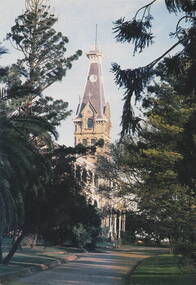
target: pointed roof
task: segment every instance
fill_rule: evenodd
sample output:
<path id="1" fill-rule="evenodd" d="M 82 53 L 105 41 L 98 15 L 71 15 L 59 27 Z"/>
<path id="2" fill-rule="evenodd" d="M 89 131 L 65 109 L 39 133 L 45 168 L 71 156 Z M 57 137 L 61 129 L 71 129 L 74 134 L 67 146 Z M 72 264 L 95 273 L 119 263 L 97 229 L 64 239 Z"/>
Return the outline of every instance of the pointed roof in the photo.
<path id="1" fill-rule="evenodd" d="M 90 61 L 90 66 L 87 80 L 83 98 L 81 104 L 80 102 L 79 107 L 77 113 L 77 118 L 81 117 L 81 113 L 85 106 L 89 103 L 89 104 L 96 113 L 97 115 L 97 119 L 104 119 L 104 107 L 106 106 L 106 102 L 104 94 L 103 81 L 101 66 L 101 63 L 102 55 L 99 51 L 99 50 L 95 48 L 95 49 L 90 51 L 87 55 Z"/>

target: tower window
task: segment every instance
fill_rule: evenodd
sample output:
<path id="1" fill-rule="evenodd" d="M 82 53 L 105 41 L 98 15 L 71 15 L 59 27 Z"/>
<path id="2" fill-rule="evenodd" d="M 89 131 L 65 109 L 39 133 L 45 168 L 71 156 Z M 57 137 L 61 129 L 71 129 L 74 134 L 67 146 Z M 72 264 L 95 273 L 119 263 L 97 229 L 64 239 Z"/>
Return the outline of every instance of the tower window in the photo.
<path id="1" fill-rule="evenodd" d="M 87 146 L 87 139 L 83 139 L 82 142 L 83 145 L 86 146 Z"/>
<path id="2" fill-rule="evenodd" d="M 91 139 L 91 144 L 94 145 L 95 145 L 96 141 L 96 139 Z"/>
<path id="3" fill-rule="evenodd" d="M 89 129 L 93 128 L 93 119 L 92 118 L 88 118 L 87 124 L 88 128 L 91 128 Z"/>

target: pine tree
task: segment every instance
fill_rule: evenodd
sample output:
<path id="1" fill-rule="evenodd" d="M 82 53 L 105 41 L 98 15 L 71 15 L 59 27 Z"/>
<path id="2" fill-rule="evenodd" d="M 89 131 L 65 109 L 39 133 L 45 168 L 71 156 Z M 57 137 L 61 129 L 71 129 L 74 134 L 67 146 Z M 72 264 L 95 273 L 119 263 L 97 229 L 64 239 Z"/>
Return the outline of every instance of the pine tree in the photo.
<path id="1" fill-rule="evenodd" d="M 196 85 L 195 81 L 196 67 L 196 2 L 189 0 L 165 0 L 165 5 L 169 13 L 181 16 L 176 22 L 176 31 L 170 35 L 176 39 L 176 43 L 161 55 L 145 66 L 134 69 L 122 70 L 118 64 L 113 64 L 112 68 L 115 75 L 115 79 L 118 86 L 124 89 L 124 103 L 122 117 L 122 124 L 121 141 L 127 134 L 131 141 L 126 152 L 125 164 L 124 168 L 129 167 L 137 181 L 131 189 L 138 195 L 139 204 L 146 213 L 168 223 L 168 230 L 177 235 L 172 237 L 176 242 L 182 233 L 182 238 L 193 243 L 193 222 L 195 203 L 195 175 L 194 171 L 195 161 L 195 122 Z M 115 23 L 114 31 L 117 41 L 134 44 L 134 55 L 153 45 L 154 37 L 152 32 L 153 20 L 151 9 L 156 4 L 157 0 L 153 0 L 136 12 L 132 20 L 119 19 Z M 142 116 L 136 116 L 132 105 L 133 97 L 136 103 L 140 102 Z M 181 51 L 171 56 L 167 57 L 171 51 L 175 51 L 175 47 L 181 47 Z M 156 85 L 151 89 L 152 81 L 161 82 Z M 146 90 L 152 91 L 151 96 Z M 185 224 L 191 225 L 186 228 Z"/>
<path id="2" fill-rule="evenodd" d="M 7 91 L 2 93 L 0 104 L 1 104 L 0 122 L 2 126 L 1 131 L 1 156 L 0 161 L 3 166 L 1 170 L 1 181 L 4 185 L 1 187 L 0 198 L 2 209 L 0 219 L 2 233 L 10 227 L 16 226 L 16 218 L 18 219 L 17 225 L 22 230 L 22 234 L 16 241 L 9 253 L 4 259 L 4 263 L 8 263 L 26 233 L 28 233 L 26 221 L 28 213 L 25 209 L 29 198 L 34 199 L 46 185 L 51 168 L 50 162 L 46 154 L 49 148 L 53 146 L 52 137 L 52 133 L 56 137 L 56 132 L 55 127 L 60 124 L 61 120 L 67 117 L 70 113 L 67 109 L 68 104 L 62 100 L 54 100 L 49 97 L 43 97 L 42 92 L 52 84 L 57 81 L 62 79 L 68 69 L 70 69 L 73 61 L 77 59 L 81 55 L 81 51 L 76 52 L 73 56 L 66 58 L 64 56 L 68 39 L 54 30 L 53 26 L 57 20 L 43 0 L 31 0 L 26 2 L 26 11 L 16 19 L 16 23 L 13 27 L 7 38 L 11 40 L 12 44 L 22 53 L 23 57 L 10 67 L 1 69 L 1 79 L 7 86 Z M 1 49 L 1 55 L 5 50 Z"/>
<path id="3" fill-rule="evenodd" d="M 12 65 L 9 69 L 8 75 L 5 81 L 8 91 L 8 96 L 16 99 L 15 106 L 18 106 L 19 112 L 28 112 L 32 114 L 42 116 L 51 122 L 53 125 L 58 126 L 62 120 L 72 113 L 68 109 L 68 103 L 61 100 L 55 100 L 51 97 L 47 96 L 43 96 L 43 92 L 50 86 L 56 82 L 62 80 L 66 73 L 72 66 L 72 62 L 78 59 L 82 53 L 80 49 L 76 53 L 66 58 L 65 54 L 67 50 L 66 46 L 69 39 L 60 32 L 56 32 L 54 27 L 57 19 L 47 4 L 47 0 L 30 0 L 26 2 L 26 9 L 24 13 L 16 18 L 15 25 L 11 28 L 11 32 L 7 34 L 7 39 L 9 39 L 14 47 L 21 52 L 22 58 L 17 61 L 17 63 Z"/>
<path id="4" fill-rule="evenodd" d="M 139 130 L 141 118 L 134 115 L 134 110 L 130 100 L 134 97 L 137 102 L 142 101 L 145 96 L 145 89 L 149 84 L 152 79 L 155 79 L 155 71 L 157 64 L 178 46 L 181 46 L 182 50 L 172 57 L 167 59 L 167 72 L 171 75 L 177 76 L 182 76 L 184 72 L 184 68 L 189 64 L 188 74 L 189 82 L 187 92 L 196 94 L 195 93 L 196 88 L 194 79 L 196 70 L 195 60 L 196 56 L 196 19 L 195 15 L 196 9 L 196 5 L 195 1 L 189 0 L 164 0 L 169 13 L 178 14 L 179 12 L 181 16 L 176 25 L 176 31 L 171 35 L 176 38 L 176 43 L 163 54 L 145 66 L 134 69 L 128 69 L 122 70 L 118 64 L 114 63 L 112 68 L 115 75 L 115 79 L 118 86 L 124 89 L 124 104 L 122 118 L 122 136 Z M 134 48 L 134 56 L 137 52 L 141 53 L 143 49 L 149 47 L 153 44 L 152 23 L 153 18 L 151 12 L 151 7 L 156 4 L 157 0 L 153 0 L 148 4 L 138 10 L 132 20 L 126 20 L 122 18 L 116 21 L 114 29 L 116 40 L 122 42 L 132 43 Z M 189 28 L 183 26 L 184 22 L 189 23 Z"/>
<path id="5" fill-rule="evenodd" d="M 172 248 L 180 241 L 189 243 L 194 243 L 194 213 L 195 197 L 194 193 L 195 185 L 190 184 L 191 178 L 185 184 L 184 181 L 187 177 L 183 176 L 181 171 L 186 168 L 185 163 L 186 157 L 181 144 L 185 142 L 187 129 L 186 125 L 192 115 L 192 111 L 187 104 L 187 98 L 183 98 L 181 93 L 177 93 L 169 84 L 163 83 L 150 88 L 151 92 L 145 101 L 143 107 L 147 109 L 146 115 L 147 117 L 146 127 L 142 129 L 142 134 L 137 143 L 138 150 L 143 163 L 140 169 L 142 174 L 140 178 L 143 183 L 142 187 L 138 189 L 138 195 L 140 200 L 139 205 L 143 213 L 155 219 L 155 221 L 161 221 L 162 225 L 166 225 L 165 232 L 170 240 Z M 188 146 L 185 148 L 188 150 Z"/>
<path id="6" fill-rule="evenodd" d="M 16 64 L 12 65 L 9 73 L 10 77 L 8 83 L 10 91 L 14 96 L 18 92 L 25 95 L 29 95 L 33 98 L 41 95 L 44 90 L 57 81 L 61 80 L 66 73 L 72 66 L 72 61 L 77 60 L 81 53 L 80 49 L 76 53 L 69 57 L 65 58 L 66 46 L 68 42 L 68 38 L 55 30 L 54 26 L 57 21 L 57 19 L 50 9 L 50 6 L 47 5 L 47 1 L 39 0 L 26 1 L 26 9 L 24 13 L 16 18 L 15 25 L 11 28 L 11 32 L 7 34 L 7 39 L 9 39 L 14 47 L 21 52 L 23 58 L 18 60 Z"/>
<path id="7" fill-rule="evenodd" d="M 112 160 L 108 161 L 104 157 L 98 167 L 99 174 L 105 178 L 110 179 L 117 184 L 118 194 L 126 199 L 128 204 L 137 203 L 137 213 L 144 222 L 144 225 L 148 221 L 152 222 L 151 232 L 151 236 L 166 238 L 170 240 L 171 249 L 174 250 L 179 243 L 183 243 L 183 247 L 187 246 L 192 251 L 195 238 L 194 230 L 195 226 L 195 205 L 196 201 L 195 196 L 195 173 L 191 175 L 189 169 L 195 169 L 196 160 L 193 159 L 195 154 L 195 142 L 193 145 L 193 136 L 187 137 L 187 124 L 192 116 L 192 110 L 187 103 L 187 98 L 183 97 L 181 93 L 177 93 L 171 85 L 171 79 L 169 84 L 165 82 L 149 87 L 148 94 L 143 103 L 143 123 L 137 136 L 124 138 L 122 141 L 112 148 Z M 160 75 L 163 68 L 163 63 L 157 71 Z M 182 81 L 177 82 L 173 79 L 173 84 L 178 85 Z M 192 160 L 187 156 L 186 152 L 192 155 Z M 193 147 L 189 149 L 188 141 Z"/>

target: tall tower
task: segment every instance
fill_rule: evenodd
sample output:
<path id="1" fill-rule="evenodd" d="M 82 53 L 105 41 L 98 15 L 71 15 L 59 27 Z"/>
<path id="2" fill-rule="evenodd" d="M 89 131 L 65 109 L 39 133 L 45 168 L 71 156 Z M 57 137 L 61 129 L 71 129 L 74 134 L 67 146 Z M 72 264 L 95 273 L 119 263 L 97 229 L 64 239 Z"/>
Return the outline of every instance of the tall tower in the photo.
<path id="1" fill-rule="evenodd" d="M 107 155 L 109 150 L 111 124 L 109 103 L 106 98 L 104 92 L 104 88 L 102 72 L 101 68 L 102 56 L 101 52 L 97 48 L 97 44 L 95 44 L 95 48 L 86 54 L 90 62 L 89 70 L 83 97 L 79 103 L 74 121 L 75 127 L 74 138 L 75 136 L 75 145 L 80 143 L 87 146 L 93 144 L 100 139 L 104 139 L 104 144 L 103 148 L 97 148 L 96 154 L 101 155 Z M 124 201 L 122 201 L 122 197 L 118 198 L 119 197 L 106 198 L 99 190 L 100 185 L 106 185 L 109 187 L 113 187 L 110 180 L 106 181 L 97 175 L 96 168 L 96 155 L 87 155 L 79 158 L 76 163 L 80 166 L 84 167 L 88 173 L 91 173 L 90 178 L 87 182 L 83 190 L 86 198 L 97 204 L 97 208 L 102 209 L 103 218 L 102 216 L 102 227 L 109 229 L 108 236 L 112 239 L 120 239 L 120 235 L 122 231 L 125 231 L 125 216 L 121 209 L 124 205 Z"/>
<path id="2" fill-rule="evenodd" d="M 102 59 L 102 55 L 96 46 L 95 49 L 90 51 L 87 56 L 90 61 L 90 65 L 84 94 L 81 103 L 80 101 L 77 109 L 76 116 L 74 121 L 75 127 L 74 138 L 75 136 L 75 145 L 80 143 L 86 146 L 89 145 L 93 145 L 100 139 L 104 139 L 104 148 L 97 148 L 97 153 L 102 155 L 108 151 L 108 145 L 110 141 L 110 131 L 111 127 L 110 112 L 110 108 L 109 103 L 106 99 L 104 93 L 103 79 L 101 65 Z"/>

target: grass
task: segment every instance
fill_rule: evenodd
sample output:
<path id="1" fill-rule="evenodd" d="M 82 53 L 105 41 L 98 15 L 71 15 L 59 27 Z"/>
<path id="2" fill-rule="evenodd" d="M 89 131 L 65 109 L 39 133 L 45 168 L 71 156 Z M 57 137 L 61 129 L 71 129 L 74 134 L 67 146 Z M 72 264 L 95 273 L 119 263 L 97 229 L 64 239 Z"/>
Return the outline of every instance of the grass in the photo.
<path id="1" fill-rule="evenodd" d="M 134 272 L 131 274 L 127 284 L 134 285 L 196 285 L 196 269 L 191 265 L 183 265 L 181 256 L 177 256 L 166 254 L 160 255 L 145 259 L 142 263 L 138 265 Z"/>
<path id="2" fill-rule="evenodd" d="M 56 259 L 61 258 L 62 258 L 68 254 L 65 248 L 57 247 L 48 247 L 46 248 L 37 246 L 35 249 L 23 248 L 23 250 L 18 250 L 16 254 L 14 256 L 9 265 L 0 265 L 0 281 L 5 275 L 14 274 L 24 270 L 24 268 L 29 267 L 38 268 L 38 269 L 44 266 L 44 265 L 48 265 L 55 261 Z"/>

